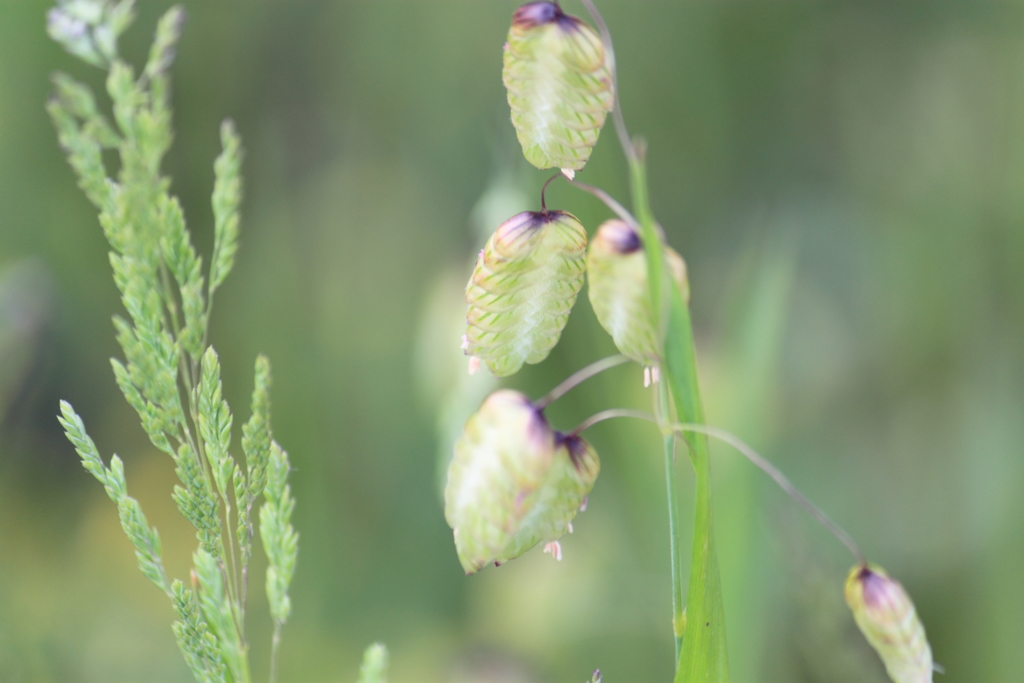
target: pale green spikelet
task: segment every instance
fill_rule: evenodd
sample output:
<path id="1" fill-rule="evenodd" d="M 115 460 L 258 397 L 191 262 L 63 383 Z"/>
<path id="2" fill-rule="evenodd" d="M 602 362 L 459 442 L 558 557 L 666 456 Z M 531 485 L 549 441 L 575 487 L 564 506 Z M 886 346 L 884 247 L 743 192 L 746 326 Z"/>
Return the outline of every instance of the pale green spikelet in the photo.
<path id="1" fill-rule="evenodd" d="M 239 216 L 238 211 L 242 194 L 242 184 L 240 172 L 242 154 L 240 139 L 231 120 L 225 120 L 221 127 L 221 138 L 223 150 L 215 162 L 215 182 L 212 200 L 215 222 L 213 255 L 211 259 L 210 290 L 211 295 L 222 283 L 232 268 L 237 247 Z"/>
<path id="2" fill-rule="evenodd" d="M 269 359 L 261 355 L 256 359 L 254 389 L 252 397 L 252 413 L 250 419 L 243 427 L 242 447 L 245 453 L 248 484 L 247 499 L 250 503 L 263 493 L 266 482 L 272 439 L 270 424 L 270 404 L 269 391 L 271 380 Z"/>
<path id="3" fill-rule="evenodd" d="M 387 647 L 380 643 L 374 643 L 365 650 L 359 674 L 358 683 L 387 683 L 388 655 Z"/>
<path id="4" fill-rule="evenodd" d="M 174 623 L 172 628 L 183 656 L 198 683 L 226 683 L 226 669 L 222 656 L 218 638 L 210 629 L 190 590 L 184 588 L 180 581 L 175 580 L 172 586 L 172 601 L 178 620 Z"/>
<path id="5" fill-rule="evenodd" d="M 200 382 L 198 392 L 198 426 L 200 435 L 205 445 L 206 456 L 209 461 L 215 483 L 223 501 L 227 503 L 231 494 L 232 476 L 235 470 L 235 462 L 229 452 L 231 438 L 232 416 L 229 406 L 222 396 L 219 359 L 214 349 L 210 346 L 205 352 L 202 359 Z"/>
<path id="6" fill-rule="evenodd" d="M 175 486 L 173 497 L 181 514 L 193 524 L 197 531 L 197 537 L 203 550 L 218 559 L 222 557 L 223 549 L 218 499 L 212 491 L 196 453 L 188 443 L 182 443 L 178 448 L 175 471 L 184 486 Z"/>
<path id="7" fill-rule="evenodd" d="M 932 683 L 934 669 L 931 649 L 926 637 L 925 631 L 912 602 L 900 583 L 891 577 L 881 568 L 872 564 L 863 564 L 852 567 L 845 585 L 845 598 L 862 633 L 881 658 L 893 683 Z"/>
<path id="8" fill-rule="evenodd" d="M 226 589 L 220 563 L 208 553 L 200 549 L 193 554 L 193 584 L 203 616 L 211 632 L 216 636 L 222 658 L 231 674 L 234 681 L 244 681 L 249 679 L 245 650 L 235 625 L 236 616 L 233 612 L 233 607 Z"/>
<path id="9" fill-rule="evenodd" d="M 127 494 L 122 461 L 115 454 L 109 468 L 105 466 L 91 437 L 87 434 L 83 422 L 68 402 L 60 401 L 61 414 L 58 418 L 67 436 L 79 455 L 86 470 L 102 483 L 108 495 L 116 505 L 123 530 L 136 549 L 136 556 L 142 573 L 166 593 L 170 593 L 170 584 L 162 563 L 162 548 L 156 529 L 149 526 L 138 502 Z"/>
<path id="10" fill-rule="evenodd" d="M 109 194 L 101 153 L 103 148 L 94 136 L 83 135 L 79 123 L 64 104 L 54 97 L 47 104 L 47 110 L 57 129 L 59 142 L 78 177 L 78 183 L 90 201 L 99 207 L 107 201 Z"/>
<path id="11" fill-rule="evenodd" d="M 234 477 L 236 499 L 239 511 L 237 534 L 243 561 L 251 557 L 254 532 L 252 521 L 252 507 L 266 486 L 268 465 L 271 455 L 272 434 L 270 424 L 270 404 L 269 391 L 271 379 L 269 360 L 261 355 L 256 359 L 254 389 L 252 397 L 252 413 L 250 418 L 243 426 L 242 446 L 245 454 L 246 470 L 244 474 L 236 467 Z"/>
<path id="12" fill-rule="evenodd" d="M 468 355 L 478 358 L 498 377 L 516 373 L 524 362 L 534 364 L 545 359 L 557 342 L 584 280 L 586 232 L 576 217 L 563 211 L 522 212 L 506 221 L 495 231 L 480 254 L 466 290 L 467 311 L 467 331 L 463 348 Z"/>
<path id="13" fill-rule="evenodd" d="M 295 503 L 287 483 L 287 478 L 290 467 L 287 454 L 273 441 L 267 470 L 266 485 L 263 492 L 264 503 L 260 510 L 260 532 L 268 563 L 266 578 L 266 589 L 272 617 L 279 624 L 284 624 L 290 613 L 291 605 L 288 590 L 294 572 L 297 556 L 298 536 L 290 522 Z"/>
<path id="14" fill-rule="evenodd" d="M 642 365 L 654 367 L 660 364 L 662 343 L 656 324 L 657 317 L 651 303 L 646 260 L 642 243 L 635 229 L 623 221 L 613 218 L 601 225 L 589 246 L 587 260 L 589 296 L 595 314 L 604 329 L 610 334 L 621 353 Z M 685 263 L 679 255 L 666 244 L 662 248 L 675 283 L 682 289 L 684 301 L 689 299 Z"/>
<path id="15" fill-rule="evenodd" d="M 174 431 L 174 425 L 160 408 L 143 398 L 138 388 L 131 381 L 128 369 L 119 360 L 112 358 L 110 361 L 114 372 L 116 381 L 127 401 L 138 413 L 143 427 L 153 444 L 160 450 L 173 457 L 176 452 L 168 439 L 168 435 Z"/>
<path id="16" fill-rule="evenodd" d="M 185 10 L 179 6 L 173 6 L 159 20 L 145 69 L 145 74 L 152 79 L 166 73 L 174 59 L 176 46 L 181 34 L 181 30 L 185 20 Z"/>
<path id="17" fill-rule="evenodd" d="M 197 255 L 185 226 L 184 215 L 178 199 L 165 194 L 159 198 L 158 219 L 163 228 L 160 244 L 168 269 L 175 279 L 180 295 L 183 318 L 183 325 L 178 335 L 178 341 L 194 362 L 198 361 L 203 352 L 202 345 L 207 322 L 203 292 L 202 259 Z"/>
<path id="18" fill-rule="evenodd" d="M 445 518 L 452 529 L 460 562 L 467 573 L 473 573 L 492 563 L 499 564 L 515 558 L 539 543 L 555 542 L 565 533 L 595 481 L 600 469 L 597 453 L 581 437 L 561 435 L 552 430 L 541 412 L 523 394 L 510 390 L 499 390 L 488 397 L 480 408 L 467 422 L 462 436 L 456 444 L 454 458 L 449 468 L 445 497 Z"/>
<path id="19" fill-rule="evenodd" d="M 526 159 L 540 169 L 555 167 L 571 171 L 583 169 L 614 101 L 612 80 L 601 37 L 581 19 L 565 14 L 555 2 L 532 2 L 521 7 L 515 12 L 504 52 L 503 78 L 511 111 L 511 118 Z"/>

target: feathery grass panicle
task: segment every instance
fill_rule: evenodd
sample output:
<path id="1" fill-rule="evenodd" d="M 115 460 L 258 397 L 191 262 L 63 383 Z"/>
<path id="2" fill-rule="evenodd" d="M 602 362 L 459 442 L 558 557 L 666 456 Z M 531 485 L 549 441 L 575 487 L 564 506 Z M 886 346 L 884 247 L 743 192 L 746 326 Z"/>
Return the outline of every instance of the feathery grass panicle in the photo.
<path id="1" fill-rule="evenodd" d="M 281 627 L 291 610 L 287 594 L 297 556 L 297 535 L 289 520 L 295 504 L 287 485 L 288 458 L 272 439 L 270 424 L 270 367 L 265 357 L 257 358 L 252 418 L 243 426 L 244 472 L 230 452 L 233 416 L 223 396 L 219 358 L 207 341 L 212 296 L 231 269 L 237 247 L 241 143 L 230 121 L 220 128 L 224 149 L 216 162 L 213 198 L 215 241 L 208 280 L 187 227 L 182 207 L 159 168 L 172 140 L 169 73 L 185 14 L 178 6 L 170 9 L 160 20 L 147 62 L 140 76 L 117 54 L 116 39 L 132 20 L 132 0 L 61 0 L 49 16 L 49 31 L 68 51 L 107 71 L 106 88 L 112 102 L 112 126 L 100 111 L 91 90 L 64 74 L 53 77 L 56 91 L 47 106 L 62 145 L 86 195 L 99 208 L 99 220 L 110 246 L 109 260 L 126 314 L 112 319 L 124 358 L 110 360 L 116 381 L 153 445 L 172 458 L 180 483 L 171 494 L 181 514 L 195 527 L 199 546 L 193 556 L 192 591 L 168 579 L 162 563 L 159 536 L 147 523 L 138 502 L 128 496 L 122 461 L 115 455 L 107 467 L 71 405 L 62 402 L 60 421 L 86 467 L 102 484 L 117 507 L 123 530 L 135 547 L 141 571 L 171 598 L 178 619 L 173 629 L 184 657 L 197 682 L 251 683 L 244 623 L 247 577 L 254 533 L 251 511 L 262 493 L 261 529 L 269 560 L 267 586 L 275 629 L 270 656 L 275 667 Z M 115 149 L 121 163 L 114 177 L 107 171 L 102 150 Z M 238 537 L 232 536 L 232 497 L 237 513 Z"/>

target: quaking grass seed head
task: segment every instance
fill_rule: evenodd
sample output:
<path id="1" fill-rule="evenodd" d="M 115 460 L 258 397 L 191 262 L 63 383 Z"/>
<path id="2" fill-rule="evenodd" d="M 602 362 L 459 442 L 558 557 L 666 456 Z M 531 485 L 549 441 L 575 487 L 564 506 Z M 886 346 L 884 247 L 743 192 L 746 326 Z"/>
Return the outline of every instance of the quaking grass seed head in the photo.
<path id="1" fill-rule="evenodd" d="M 463 347 L 467 355 L 481 359 L 495 376 L 513 375 L 525 363 L 537 363 L 545 359 L 557 342 L 584 280 L 587 237 L 585 229 L 573 215 L 561 211 L 522 212 L 504 222 L 490 238 L 479 256 L 466 290 L 467 326 Z"/>
<path id="2" fill-rule="evenodd" d="M 505 48 L 503 78 L 511 111 L 511 118 L 526 159 L 539 169 L 560 168 L 570 172 L 584 168 L 614 101 L 611 72 L 608 66 L 604 46 L 599 35 L 581 19 L 566 14 L 554 2 L 533 2 L 522 6 L 515 12 Z"/>
<path id="3" fill-rule="evenodd" d="M 650 298 L 646 258 L 640 237 L 634 228 L 622 220 L 612 219 L 602 224 L 590 244 L 587 259 L 590 299 L 594 312 L 602 326 L 611 336 L 622 354 L 645 366 L 657 366 L 661 359 L 657 320 Z M 685 263 L 678 253 L 666 245 L 662 249 L 674 282 L 682 289 L 684 300 L 688 300 L 689 296 Z"/>
<path id="4" fill-rule="evenodd" d="M 510 390 L 499 390 L 488 397 L 474 415 L 470 417 L 456 445 L 445 492 L 445 516 L 453 532 L 460 563 L 468 575 L 490 564 L 500 564 L 519 556 L 537 544 L 557 541 L 567 530 L 597 478 L 600 467 L 597 454 L 587 442 L 578 436 L 563 435 L 551 429 L 542 412 L 523 394 Z"/>
<path id="5" fill-rule="evenodd" d="M 888 575 L 882 568 L 872 564 L 860 564 L 851 569 L 845 585 L 845 598 L 862 633 L 881 658 L 893 683 L 932 683 L 933 665 L 932 653 L 924 629 L 911 600 L 900 583 Z"/>

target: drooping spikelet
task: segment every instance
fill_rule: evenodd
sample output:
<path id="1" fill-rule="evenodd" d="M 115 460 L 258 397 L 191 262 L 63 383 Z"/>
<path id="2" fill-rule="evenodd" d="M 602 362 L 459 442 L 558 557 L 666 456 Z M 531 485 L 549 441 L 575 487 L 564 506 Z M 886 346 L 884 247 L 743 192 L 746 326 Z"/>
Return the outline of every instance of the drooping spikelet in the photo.
<path id="1" fill-rule="evenodd" d="M 583 169 L 614 101 L 612 81 L 603 44 L 599 35 L 581 19 L 565 14 L 555 2 L 534 2 L 521 6 L 515 13 L 505 46 L 503 76 L 513 122 L 526 159 L 537 168 Z"/>
<path id="2" fill-rule="evenodd" d="M 573 215 L 559 211 L 520 213 L 503 223 L 491 237 L 480 254 L 466 290 L 467 326 L 464 349 L 468 355 L 481 359 L 497 377 L 516 373 L 524 362 L 534 364 L 542 361 L 556 344 L 583 282 L 585 266 L 586 231 Z"/>
<path id="3" fill-rule="evenodd" d="M 445 518 L 453 530 L 458 557 L 468 575 L 492 563 L 500 564 L 519 556 L 537 544 L 554 542 L 565 533 L 595 481 L 600 469 L 598 455 L 581 437 L 561 435 L 552 430 L 541 412 L 523 394 L 510 390 L 499 390 L 488 397 L 477 412 L 467 422 L 463 433 L 456 444 L 454 458 L 449 468 L 445 497 Z"/>
<path id="4" fill-rule="evenodd" d="M 870 564 L 856 565 L 849 574 L 845 586 L 845 598 L 862 633 L 881 658 L 891 679 L 896 683 L 932 683 L 933 663 L 932 654 L 923 625 L 917 616 L 913 603 L 899 582 L 892 578 L 880 567 Z"/>
<path id="5" fill-rule="evenodd" d="M 587 260 L 590 302 L 600 323 L 611 336 L 621 353 L 644 366 L 658 366 L 661 358 L 661 345 L 651 301 L 647 273 L 647 265 L 642 243 L 635 229 L 623 221 L 613 218 L 601 225 L 590 245 Z M 674 281 L 683 289 L 684 300 L 688 300 L 688 288 L 685 264 L 680 255 L 666 245 L 663 251 Z"/>

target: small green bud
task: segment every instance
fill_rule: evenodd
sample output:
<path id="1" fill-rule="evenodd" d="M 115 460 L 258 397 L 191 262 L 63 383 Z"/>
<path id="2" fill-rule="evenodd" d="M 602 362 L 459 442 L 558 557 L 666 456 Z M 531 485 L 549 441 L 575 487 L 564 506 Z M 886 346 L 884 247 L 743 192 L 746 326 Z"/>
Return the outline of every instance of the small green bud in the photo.
<path id="1" fill-rule="evenodd" d="M 539 169 L 556 167 L 570 172 L 584 168 L 614 101 L 612 82 L 601 37 L 581 19 L 565 14 L 555 2 L 533 2 L 522 6 L 515 12 L 505 48 L 503 78 L 511 111 L 511 118 L 526 159 Z"/>
<path id="2" fill-rule="evenodd" d="M 445 516 L 453 531 L 459 559 L 468 575 L 492 563 L 497 565 L 517 557 L 539 543 L 554 544 L 568 530 L 594 484 L 600 469 L 598 455 L 586 441 L 575 435 L 562 435 L 551 429 L 543 415 L 523 394 L 510 390 L 499 390 L 488 397 L 478 411 L 467 422 L 462 435 L 456 444 L 445 493 Z M 553 546 L 556 557 L 561 553 L 557 546 Z"/>
<path id="3" fill-rule="evenodd" d="M 845 586 L 845 598 L 862 633 L 881 658 L 891 679 L 896 683 L 932 683 L 933 662 L 931 650 L 922 624 L 909 597 L 899 582 L 889 577 L 885 571 L 876 565 L 864 564 L 855 566 L 849 574 Z"/>
<path id="4" fill-rule="evenodd" d="M 621 353 L 644 366 L 656 367 L 661 361 L 661 346 L 656 316 L 650 299 L 646 260 L 641 240 L 635 229 L 623 221 L 613 218 L 601 225 L 590 245 L 587 260 L 590 302 L 600 323 L 611 336 Z M 666 245 L 663 250 L 674 281 L 683 291 L 684 300 L 688 301 L 689 297 L 685 263 L 678 253 Z"/>
<path id="5" fill-rule="evenodd" d="M 467 314 L 467 330 L 462 349 L 469 355 L 482 360 L 497 377 L 516 373 L 524 362 L 534 364 L 545 359 L 557 342 L 584 280 L 586 231 L 575 217 L 565 211 L 522 212 L 504 222 L 491 237 L 480 254 L 466 290 Z"/>

